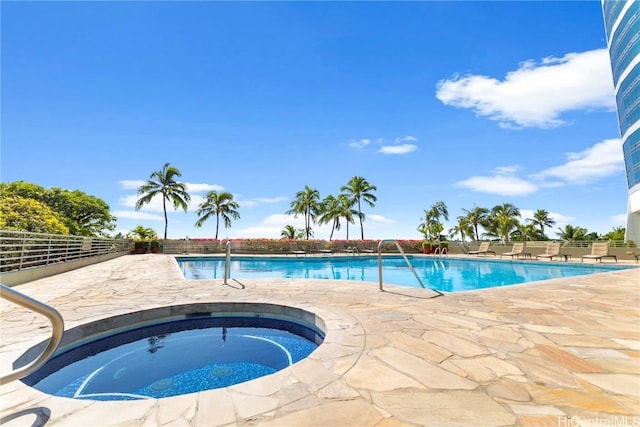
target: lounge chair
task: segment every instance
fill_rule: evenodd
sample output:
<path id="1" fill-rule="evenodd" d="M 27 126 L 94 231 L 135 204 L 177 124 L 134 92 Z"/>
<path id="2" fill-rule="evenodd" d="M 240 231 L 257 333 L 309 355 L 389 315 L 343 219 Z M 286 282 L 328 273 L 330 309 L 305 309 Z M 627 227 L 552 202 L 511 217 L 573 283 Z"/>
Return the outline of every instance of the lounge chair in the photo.
<path id="1" fill-rule="evenodd" d="M 527 252 L 524 252 L 524 242 L 517 242 L 515 243 L 514 243 L 511 252 L 499 253 L 501 259 L 504 256 L 509 256 L 513 259 L 514 256 L 524 256 L 525 258 L 528 256 L 530 257 L 531 254 Z"/>
<path id="2" fill-rule="evenodd" d="M 372 247 L 366 247 L 363 243 L 359 243 L 361 244 L 356 245 L 357 250 L 361 253 L 365 253 L 372 254 L 377 253 L 377 247 L 376 245 L 375 249 Z"/>
<path id="3" fill-rule="evenodd" d="M 485 255 L 489 253 L 493 254 L 494 256 L 496 255 L 495 251 L 489 249 L 490 242 L 481 242 L 479 246 L 479 249 L 475 251 L 469 251 L 468 254 L 471 255 L 477 255 L 475 256 L 481 255 Z"/>
<path id="4" fill-rule="evenodd" d="M 327 255 L 333 253 L 333 250 L 326 247 L 324 243 L 322 242 L 316 242 L 315 247 L 315 252 L 319 252 L 318 253 Z"/>
<path id="5" fill-rule="evenodd" d="M 594 259 L 602 263 L 602 258 L 613 258 L 617 263 L 617 256 L 609 254 L 609 242 L 593 242 L 592 247 L 591 254 L 581 256 L 581 264 L 585 259 Z"/>
<path id="6" fill-rule="evenodd" d="M 549 242 L 546 249 L 546 252 L 542 254 L 536 255 L 536 259 L 541 258 L 547 258 L 551 260 L 555 257 L 564 257 L 564 261 L 568 261 L 571 255 L 567 254 L 561 254 L 561 242 Z"/>
<path id="7" fill-rule="evenodd" d="M 302 249 L 298 248 L 297 244 L 295 242 L 291 242 L 289 245 L 290 250 L 289 250 L 288 254 L 301 255 L 306 255 L 306 251 Z"/>

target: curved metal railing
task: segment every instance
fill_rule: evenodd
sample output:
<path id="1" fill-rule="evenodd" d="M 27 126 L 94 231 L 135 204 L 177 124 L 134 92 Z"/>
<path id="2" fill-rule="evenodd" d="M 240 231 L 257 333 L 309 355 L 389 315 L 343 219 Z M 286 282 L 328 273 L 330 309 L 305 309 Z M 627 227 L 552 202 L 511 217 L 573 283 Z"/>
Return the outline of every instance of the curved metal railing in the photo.
<path id="1" fill-rule="evenodd" d="M 7 374 L 0 377 L 0 385 L 24 378 L 42 366 L 56 350 L 62 338 L 64 330 L 64 321 L 60 313 L 54 308 L 30 297 L 5 285 L 0 284 L 0 296 L 7 300 L 43 315 L 48 318 L 52 326 L 52 337 L 45 349 L 35 360 L 30 363 Z"/>
<path id="2" fill-rule="evenodd" d="M 378 261 L 379 283 L 379 290 L 383 291 L 382 259 L 382 248 L 385 243 L 394 243 L 410 269 L 413 273 L 422 288 L 427 288 L 423 283 L 401 247 L 397 240 L 393 239 L 384 239 L 379 242 L 378 247 Z M 441 295 L 444 294 L 438 290 L 433 288 L 428 288 Z"/>

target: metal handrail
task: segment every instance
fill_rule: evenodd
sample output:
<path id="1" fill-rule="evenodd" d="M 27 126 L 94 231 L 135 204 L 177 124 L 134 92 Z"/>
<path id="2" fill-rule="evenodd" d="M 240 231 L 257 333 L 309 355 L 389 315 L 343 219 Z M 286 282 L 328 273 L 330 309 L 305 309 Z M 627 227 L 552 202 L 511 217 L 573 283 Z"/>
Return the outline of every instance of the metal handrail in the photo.
<path id="1" fill-rule="evenodd" d="M 42 366 L 56 350 L 62 338 L 64 330 L 64 321 L 60 313 L 54 308 L 13 289 L 5 285 L 0 284 L 1 291 L 0 296 L 7 300 L 43 315 L 48 318 L 52 326 L 52 337 L 48 344 L 40 356 L 30 363 L 5 375 L 0 378 L 0 385 L 2 385 L 25 377 L 32 373 Z"/>
<path id="2" fill-rule="evenodd" d="M 231 242 L 227 240 L 226 247 L 225 265 L 224 276 L 224 280 L 223 284 L 225 285 L 229 284 L 227 282 L 230 275 L 230 264 L 231 246 Z"/>
<path id="3" fill-rule="evenodd" d="M 422 281 L 407 257 L 397 240 L 393 239 L 384 239 L 379 242 L 378 247 L 378 261 L 379 283 L 379 290 L 383 291 L 382 259 L 382 246 L 386 243 L 394 243 L 410 269 L 418 281 L 422 288 L 426 288 Z M 443 293 L 436 289 L 428 288 L 441 295 L 443 295 Z"/>

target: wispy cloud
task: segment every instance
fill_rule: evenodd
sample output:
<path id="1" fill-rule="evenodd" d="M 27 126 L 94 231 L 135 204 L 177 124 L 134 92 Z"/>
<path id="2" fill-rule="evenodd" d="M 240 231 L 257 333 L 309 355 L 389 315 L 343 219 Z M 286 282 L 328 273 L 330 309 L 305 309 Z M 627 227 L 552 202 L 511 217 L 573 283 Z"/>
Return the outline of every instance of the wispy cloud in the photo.
<path id="1" fill-rule="evenodd" d="M 508 196 L 522 196 L 531 194 L 537 191 L 537 186 L 510 173 L 505 173 L 495 169 L 493 176 L 475 176 L 458 182 L 454 185 L 467 188 L 473 191 Z"/>
<path id="2" fill-rule="evenodd" d="M 516 166 L 502 166 L 494 169 L 493 174 L 486 176 L 476 176 L 457 182 L 455 185 L 479 192 L 510 196 L 521 196 L 534 193 L 540 188 L 560 187 L 567 185 L 584 185 L 624 171 L 624 162 L 621 144 L 619 139 L 609 139 L 598 143 L 578 153 L 568 153 L 566 163 L 548 168 L 538 172 L 521 177 L 517 176 L 520 168 Z"/>
<path id="3" fill-rule="evenodd" d="M 546 180 L 550 178 L 557 179 L 570 184 L 584 184 L 592 182 L 598 179 L 618 173 L 624 170 L 624 157 L 620 139 L 608 139 L 593 146 L 579 153 L 567 153 L 567 163 L 546 169 L 535 175 L 534 178 Z"/>
<path id="4" fill-rule="evenodd" d="M 224 187 L 216 184 L 196 183 L 185 183 L 188 192 L 193 193 L 197 193 L 213 191 L 223 191 Z"/>
<path id="5" fill-rule="evenodd" d="M 113 213 L 118 219 L 146 220 L 157 221 L 164 221 L 164 217 L 161 215 L 154 214 L 146 212 L 138 211 L 115 210 Z"/>
<path id="6" fill-rule="evenodd" d="M 394 145 L 384 146 L 380 147 L 379 152 L 384 154 L 397 155 L 406 154 L 415 151 L 417 148 L 417 146 L 413 144 L 403 144 L 399 145 Z"/>
<path id="7" fill-rule="evenodd" d="M 577 110 L 607 109 L 612 111 L 615 107 L 614 92 L 609 57 L 607 49 L 599 49 L 578 53 L 569 53 L 560 58 L 551 57 L 545 58 L 538 64 L 533 61 L 522 62 L 517 70 L 509 72 L 502 81 L 492 77 L 479 75 L 458 76 L 438 82 L 435 96 L 446 105 L 473 110 L 478 115 L 497 121 L 504 127 L 532 127 L 551 128 L 565 123 L 560 117 L 565 112 Z"/>
<path id="8" fill-rule="evenodd" d="M 137 190 L 138 188 L 146 183 L 146 181 L 140 180 L 122 180 L 117 182 L 120 184 L 121 188 L 129 190 L 129 189 L 133 189 Z"/>
<path id="9" fill-rule="evenodd" d="M 350 140 L 348 144 L 351 147 L 360 149 L 365 147 L 371 143 L 371 139 L 362 139 L 358 140 Z"/>
<path id="10" fill-rule="evenodd" d="M 366 219 L 372 222 L 387 224 L 392 224 L 396 223 L 396 221 L 392 219 L 387 218 L 381 215 L 371 214 L 366 214 Z"/>
<path id="11" fill-rule="evenodd" d="M 268 204 L 273 204 L 288 200 L 288 197 L 282 196 L 277 197 L 267 198 L 263 197 L 255 199 L 258 202 Z"/>
<path id="12" fill-rule="evenodd" d="M 375 145 L 380 147 L 376 150 L 380 153 L 387 155 L 400 155 L 409 153 L 414 151 L 417 149 L 417 145 L 412 143 L 418 141 L 418 138 L 410 135 L 400 137 L 396 137 L 392 139 L 378 138 L 374 140 L 368 138 L 349 141 L 348 145 L 354 148 L 363 149 L 371 144 L 375 141 Z"/>

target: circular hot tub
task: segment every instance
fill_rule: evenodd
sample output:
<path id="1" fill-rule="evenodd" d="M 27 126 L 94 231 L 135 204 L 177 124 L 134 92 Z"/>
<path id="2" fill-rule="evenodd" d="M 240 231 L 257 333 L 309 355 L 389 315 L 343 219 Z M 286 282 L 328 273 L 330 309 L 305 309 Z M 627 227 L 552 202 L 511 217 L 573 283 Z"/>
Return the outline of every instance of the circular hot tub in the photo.
<path id="1" fill-rule="evenodd" d="M 124 400 L 160 398 L 226 387 L 274 373 L 308 357 L 324 340 L 324 322 L 314 314 L 297 308 L 269 304 L 235 303 L 213 303 L 166 307 L 118 316 L 83 325 L 66 331 L 61 346 L 54 356 L 40 369 L 22 381 L 40 391 L 57 396 L 79 399 L 106 400 Z"/>

